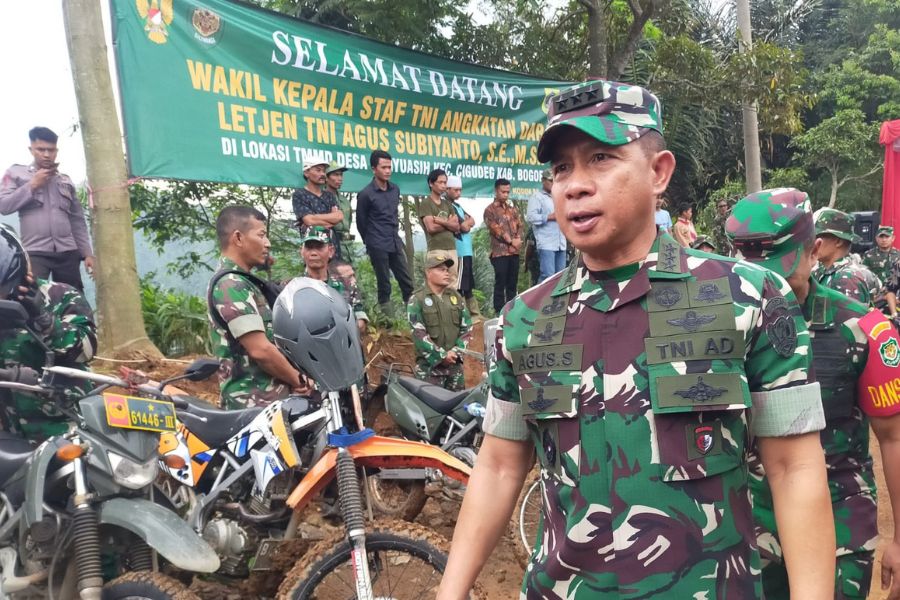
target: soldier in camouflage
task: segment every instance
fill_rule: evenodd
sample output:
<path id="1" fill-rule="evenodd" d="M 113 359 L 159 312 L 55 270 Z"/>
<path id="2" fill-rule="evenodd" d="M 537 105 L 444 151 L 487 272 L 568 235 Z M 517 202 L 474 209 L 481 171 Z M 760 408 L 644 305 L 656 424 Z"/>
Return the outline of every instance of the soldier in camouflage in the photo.
<path id="1" fill-rule="evenodd" d="M 464 298 L 454 289 L 450 287 L 450 269 L 454 260 L 449 256 L 435 252 L 426 257 L 425 274 L 425 285 L 413 294 L 407 306 L 408 317 L 411 324 L 416 354 L 416 377 L 449 390 L 458 391 L 464 389 L 463 357 L 459 350 L 466 349 L 472 329 L 471 317 Z"/>
<path id="2" fill-rule="evenodd" d="M 253 268 L 265 266 L 268 261 L 270 243 L 267 236 L 265 216 L 254 208 L 245 206 L 229 206 L 222 210 L 217 219 L 217 236 L 222 254 L 214 279 L 217 283 L 207 292 L 212 301 L 209 307 L 210 338 L 213 354 L 221 360 L 219 375 L 222 404 L 229 409 L 233 409 L 263 405 L 288 396 L 291 392 L 306 393 L 310 388 L 303 377 L 274 346 L 271 309 L 261 289 L 240 272 L 249 273 Z M 219 272 L 238 271 L 217 278 Z"/>
<path id="3" fill-rule="evenodd" d="M 821 240 L 818 255 L 819 264 L 812 273 L 817 282 L 852 298 L 870 307 L 874 306 L 874 300 L 881 288 L 881 283 L 869 269 L 853 259 L 850 253 L 851 245 L 860 239 L 852 230 L 853 216 L 835 209 L 823 208 L 814 213 L 816 237 Z"/>
<path id="4" fill-rule="evenodd" d="M 894 239 L 894 227 L 880 224 L 876 236 L 876 246 L 867 251 L 863 256 L 863 264 L 882 282 L 882 287 L 874 301 L 876 308 L 882 310 L 889 307 L 886 296 L 886 287 L 894 265 L 900 265 L 900 251 L 893 247 Z M 896 317 L 896 305 L 893 310 L 889 310 L 889 314 Z"/>
<path id="5" fill-rule="evenodd" d="M 878 535 L 876 491 L 869 446 L 869 423 L 880 441 L 884 473 L 900 473 L 900 446 L 892 441 L 900 439 L 900 404 L 893 392 L 892 383 L 900 378 L 900 347 L 895 331 L 880 312 L 869 312 L 866 306 L 817 282 L 810 276 L 821 242 L 816 240 L 808 195 L 792 188 L 756 192 L 738 202 L 726 228 L 740 257 L 769 269 L 787 279 L 798 300 L 810 333 L 814 372 L 821 385 L 826 424 L 820 435 L 825 454 L 836 531 L 837 555 L 835 599 L 864 599 L 868 596 Z M 787 575 L 782 559 L 771 494 L 761 462 L 751 461 L 751 484 L 759 547 L 764 560 L 763 583 L 766 600 L 790 598 Z M 900 542 L 891 540 L 885 566 L 890 580 L 900 563 Z M 897 507 L 894 512 L 900 514 L 900 498 L 892 495 Z M 894 593 L 900 592 L 900 577 L 896 578 Z"/>
<path id="6" fill-rule="evenodd" d="M 716 209 L 716 213 L 713 226 L 712 240 L 712 244 L 718 253 L 727 256 L 733 256 L 733 250 L 730 239 L 726 233 L 726 223 L 730 214 L 729 203 L 727 199 L 721 199 L 717 201 Z"/>
<path id="7" fill-rule="evenodd" d="M 53 352 L 55 365 L 84 369 L 93 356 L 97 345 L 96 329 L 91 308 L 83 295 L 70 285 L 34 279 L 30 273 L 28 256 L 15 234 L 0 225 L 0 299 L 18 301 L 26 310 L 29 316 L 29 326 Z M 37 442 L 66 431 L 68 427 L 66 416 L 45 407 L 33 396 L 0 390 L 0 399 L 3 405 L 3 429 L 13 431 Z M 28 368 L 38 372 L 46 363 L 46 352 L 25 328 L 0 326 L 0 368 L 22 371 L 21 376 Z"/>
<path id="8" fill-rule="evenodd" d="M 319 226 L 314 226 L 307 229 L 305 234 L 301 241 L 301 254 L 305 267 L 304 276 L 323 281 L 328 285 L 338 291 L 354 312 L 360 332 L 365 333 L 369 319 L 364 309 L 361 294 L 356 284 L 352 269 L 349 263 L 342 262 L 340 266 L 332 263 L 335 252 L 330 234 L 326 228 Z M 350 268 L 342 275 L 338 270 L 344 266 Z"/>
<path id="9" fill-rule="evenodd" d="M 486 435 L 467 489 L 438 597 L 442 600 L 463 598 L 502 533 L 536 451 L 542 474 L 542 520 L 522 590 L 522 598 L 613 599 L 760 598 L 762 591 L 746 469 L 751 438 L 757 439 L 764 464 L 778 473 L 772 480 L 779 523 L 785 523 L 785 554 L 795 598 L 828 598 L 832 595 L 835 549 L 824 460 L 818 432 L 825 425 L 818 384 L 809 379 L 809 336 L 790 288 L 782 278 L 754 265 L 687 249 L 654 227 L 654 201 L 670 181 L 676 160 L 665 148 L 659 100 L 640 87 L 598 80 L 550 98 L 549 123 L 538 146 L 538 160 L 553 165 L 555 213 L 567 238 L 580 252 L 570 267 L 517 297 L 501 316 L 484 427 Z"/>

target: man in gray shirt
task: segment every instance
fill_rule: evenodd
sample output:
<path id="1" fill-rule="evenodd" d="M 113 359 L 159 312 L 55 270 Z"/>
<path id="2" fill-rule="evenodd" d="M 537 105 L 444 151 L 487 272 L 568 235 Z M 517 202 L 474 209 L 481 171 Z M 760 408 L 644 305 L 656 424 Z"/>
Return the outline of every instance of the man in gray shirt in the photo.
<path id="1" fill-rule="evenodd" d="M 556 219 L 553 200 L 550 194 L 552 187 L 552 174 L 549 168 L 542 173 L 542 189 L 536 192 L 529 198 L 527 206 L 526 219 L 532 226 L 536 242 L 540 267 L 539 283 L 566 267 L 566 258 L 567 242 L 558 225 Z"/>
<path id="2" fill-rule="evenodd" d="M 72 180 L 67 176 L 58 172 L 57 153 L 57 135 L 46 127 L 35 127 L 29 131 L 30 144 L 29 148 L 34 160 L 29 166 L 14 164 L 6 172 L 0 184 L 0 214 L 7 215 L 17 211 L 19 215 L 21 240 L 30 257 L 34 277 L 47 280 L 51 275 L 54 281 L 69 284 L 83 292 L 79 263 L 84 260 L 87 273 L 93 274 L 94 258 L 83 211 Z"/>

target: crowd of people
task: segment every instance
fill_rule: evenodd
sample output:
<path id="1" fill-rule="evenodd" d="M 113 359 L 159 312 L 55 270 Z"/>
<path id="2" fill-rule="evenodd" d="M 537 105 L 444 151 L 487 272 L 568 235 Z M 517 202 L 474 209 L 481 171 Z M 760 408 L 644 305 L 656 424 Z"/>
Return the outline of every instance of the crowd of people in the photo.
<path id="1" fill-rule="evenodd" d="M 678 206 L 673 223 L 664 194 L 677 164 L 664 139 L 660 101 L 648 90 L 625 84 L 596 80 L 549 99 L 548 123 L 537 148 L 538 160 L 550 165 L 522 215 L 510 200 L 511 181 L 498 179 L 484 215 L 495 277 L 493 307 L 500 319 L 483 428 L 486 435 L 463 500 L 439 599 L 464 599 L 507 526 L 526 475 L 536 460 L 541 476 L 543 519 L 522 587 L 524 598 L 866 598 L 878 539 L 875 480 L 869 446 L 870 426 L 878 440 L 895 522 L 900 522 L 900 408 L 895 384 L 900 378 L 900 340 L 888 317 L 896 318 L 900 268 L 892 226 L 878 227 L 875 247 L 858 258 L 852 215 L 831 208 L 813 212 L 808 194 L 793 188 L 767 190 L 717 204 L 712 232 L 698 236 L 690 204 Z M 393 316 L 392 276 L 397 282 L 414 338 L 417 377 L 451 390 L 463 389 L 462 361 L 479 308 L 474 298 L 472 216 L 459 204 L 463 181 L 438 168 L 427 175 L 428 192 L 417 211 L 427 242 L 423 285 L 416 289 L 399 232 L 400 188 L 391 181 L 392 157 L 384 151 L 371 154 L 372 181 L 357 194 L 356 229 L 376 275 L 378 309 Z M 9 168 L 0 187 L 0 213 L 20 212 L 21 236 L 0 228 L 0 299 L 18 301 L 28 314 L 28 324 L 63 363 L 84 368 L 96 349 L 96 327 L 76 274 L 82 260 L 90 273 L 95 262 L 74 185 L 57 171 L 55 134 L 37 127 L 30 132 L 33 164 Z M 212 350 L 220 360 L 221 401 L 227 409 L 258 405 L 295 393 L 309 394 L 316 385 L 276 348 L 270 307 L 279 287 L 255 273 L 272 263 L 265 215 L 252 207 L 234 205 L 221 210 L 215 226 L 221 258 L 207 289 Z M 304 185 L 292 194 L 305 276 L 322 282 L 344 296 L 362 333 L 369 322 L 355 278 L 351 206 L 341 189 L 346 167 L 312 158 L 302 165 Z M 60 430 L 65 421 L 16 396 L 2 410 L 3 427 L 40 439 Z M 20 328 L 0 331 L 0 359 L 28 380 L 43 366 L 44 355 Z M 880 580 L 900 598 L 900 535 L 887 539 Z M 518 294 L 519 259 L 530 235 L 537 264 L 536 286 Z"/>

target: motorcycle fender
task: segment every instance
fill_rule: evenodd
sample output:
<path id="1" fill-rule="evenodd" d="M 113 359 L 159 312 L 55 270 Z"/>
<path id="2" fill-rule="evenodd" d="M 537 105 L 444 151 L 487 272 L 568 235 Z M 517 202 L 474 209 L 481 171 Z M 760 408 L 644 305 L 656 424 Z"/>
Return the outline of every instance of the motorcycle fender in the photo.
<path id="1" fill-rule="evenodd" d="M 61 438 L 53 437 L 41 444 L 29 460 L 28 470 L 26 478 L 26 494 L 24 518 L 27 527 L 42 520 L 43 516 L 44 491 L 48 468 L 55 455 L 60 443 L 66 443 Z"/>
<path id="2" fill-rule="evenodd" d="M 176 514 L 148 500 L 139 498 L 114 498 L 101 503 L 99 517 L 101 524 L 113 525 L 133 532 L 177 568 L 193 572 L 210 573 L 217 571 L 220 565 L 219 558 L 209 545 Z"/>
<path id="3" fill-rule="evenodd" d="M 363 441 L 347 448 L 357 465 L 370 467 L 398 469 L 405 468 L 437 468 L 446 476 L 466 484 L 471 473 L 471 467 L 437 447 L 428 444 L 395 438 L 373 436 Z M 326 451 L 307 473 L 287 499 L 288 506 L 298 511 L 302 509 L 323 489 L 335 478 L 337 450 L 333 448 Z"/>

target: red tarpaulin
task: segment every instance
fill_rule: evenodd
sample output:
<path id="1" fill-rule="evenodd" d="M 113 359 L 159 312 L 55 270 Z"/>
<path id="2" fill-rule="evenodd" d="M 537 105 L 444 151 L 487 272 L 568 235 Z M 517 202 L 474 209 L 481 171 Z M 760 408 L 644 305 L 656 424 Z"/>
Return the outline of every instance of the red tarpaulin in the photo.
<path id="1" fill-rule="evenodd" d="M 879 143 L 885 146 L 884 174 L 883 179 L 883 195 L 881 217 L 881 224 L 892 225 L 896 228 L 900 227 L 900 119 L 882 123 L 880 132 Z M 900 236 L 896 236 L 894 246 L 900 248 Z"/>

